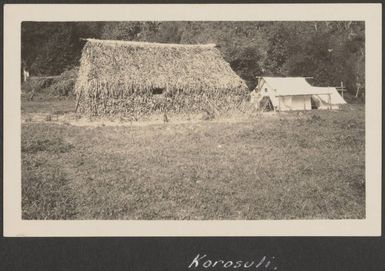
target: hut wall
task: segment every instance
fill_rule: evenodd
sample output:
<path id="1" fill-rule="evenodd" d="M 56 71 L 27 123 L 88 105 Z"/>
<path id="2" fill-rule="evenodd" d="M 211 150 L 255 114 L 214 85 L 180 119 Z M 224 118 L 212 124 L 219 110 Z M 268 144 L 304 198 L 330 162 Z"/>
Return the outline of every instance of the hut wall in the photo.
<path id="1" fill-rule="evenodd" d="M 89 40 L 83 49 L 78 79 L 75 88 L 78 99 L 78 112 L 93 115 L 130 115 L 141 116 L 157 112 L 194 113 L 205 111 L 227 111 L 235 108 L 245 101 L 249 95 L 246 84 L 231 68 L 229 64 L 221 56 L 219 50 L 212 46 L 188 45 L 157 44 L 114 41 Z M 162 89 L 161 94 L 156 91 Z"/>

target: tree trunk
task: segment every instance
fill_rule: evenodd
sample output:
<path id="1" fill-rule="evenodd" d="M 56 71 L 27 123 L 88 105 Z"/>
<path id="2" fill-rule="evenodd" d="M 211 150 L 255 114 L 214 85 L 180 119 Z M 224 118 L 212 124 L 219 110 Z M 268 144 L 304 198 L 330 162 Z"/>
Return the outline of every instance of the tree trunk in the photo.
<path id="1" fill-rule="evenodd" d="M 357 84 L 356 94 L 355 97 L 358 98 L 360 87 L 360 86 L 361 85 Z"/>

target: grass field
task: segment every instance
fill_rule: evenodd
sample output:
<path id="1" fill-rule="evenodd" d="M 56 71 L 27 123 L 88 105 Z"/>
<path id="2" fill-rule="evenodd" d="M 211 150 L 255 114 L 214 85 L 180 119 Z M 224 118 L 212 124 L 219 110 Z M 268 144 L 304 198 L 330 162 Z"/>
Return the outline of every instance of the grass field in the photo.
<path id="1" fill-rule="evenodd" d="M 364 105 L 347 106 L 343 111 L 317 111 L 276 115 L 268 114 L 261 117 L 228 122 L 216 120 L 186 123 L 171 123 L 137 126 L 76 126 L 53 121 L 22 122 L 22 203 L 23 219 L 244 219 L 322 219 L 365 218 L 365 166 L 364 162 L 365 140 Z M 48 113 L 54 110 L 69 112 L 74 109 L 74 102 L 69 100 L 55 101 L 22 102 L 22 114 Z"/>

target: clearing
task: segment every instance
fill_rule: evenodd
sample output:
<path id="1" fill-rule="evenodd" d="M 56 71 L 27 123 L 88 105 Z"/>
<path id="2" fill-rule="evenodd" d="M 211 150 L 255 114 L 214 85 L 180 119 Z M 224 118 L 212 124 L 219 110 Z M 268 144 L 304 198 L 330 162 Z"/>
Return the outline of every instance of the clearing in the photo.
<path id="1" fill-rule="evenodd" d="M 75 103 L 72 99 L 56 100 L 22 101 L 22 205 L 23 219 L 183 219 L 187 220 L 240 219 L 351 219 L 365 218 L 365 130 L 364 105 L 349 105 L 340 111 L 314 111 L 303 113 L 267 114 L 257 118 L 247 117 L 207 121 L 173 121 L 172 116 L 169 123 L 154 121 L 142 126 L 135 122 L 70 120 Z"/>

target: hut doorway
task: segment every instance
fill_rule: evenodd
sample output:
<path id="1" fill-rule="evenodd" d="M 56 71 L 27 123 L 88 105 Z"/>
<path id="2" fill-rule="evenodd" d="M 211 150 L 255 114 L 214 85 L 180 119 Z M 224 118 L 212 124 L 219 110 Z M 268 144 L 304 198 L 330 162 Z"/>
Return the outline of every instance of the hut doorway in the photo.
<path id="1" fill-rule="evenodd" d="M 162 95 L 164 91 L 164 88 L 153 88 L 152 90 L 152 94 L 155 95 Z"/>

